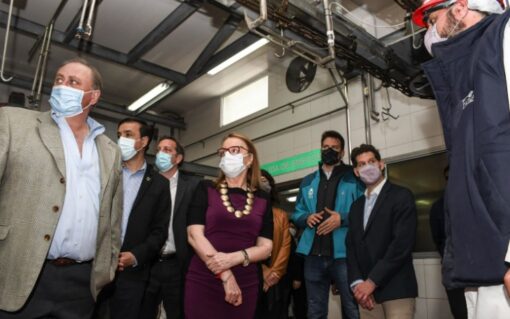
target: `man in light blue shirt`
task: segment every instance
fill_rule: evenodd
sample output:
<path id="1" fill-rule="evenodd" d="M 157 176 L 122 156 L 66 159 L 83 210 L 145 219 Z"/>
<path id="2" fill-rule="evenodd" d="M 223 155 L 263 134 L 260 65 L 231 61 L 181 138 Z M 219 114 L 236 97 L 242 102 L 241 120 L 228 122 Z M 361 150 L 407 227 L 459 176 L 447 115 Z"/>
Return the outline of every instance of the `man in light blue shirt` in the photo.
<path id="1" fill-rule="evenodd" d="M 120 152 L 117 146 L 103 134 L 104 127 L 89 117 L 90 110 L 98 103 L 102 86 L 100 73 L 85 60 L 76 58 L 65 62 L 57 71 L 50 99 L 51 111 L 42 113 L 19 108 L 0 108 L 0 318 L 90 318 L 94 307 L 94 299 L 103 286 L 112 280 L 118 262 L 122 208 L 122 190 Z"/>
<path id="2" fill-rule="evenodd" d="M 84 139 L 81 153 L 76 146 L 74 134 L 65 118 L 59 117 L 52 113 L 52 117 L 58 126 L 63 144 L 66 168 L 67 185 L 72 186 L 66 190 L 62 213 L 58 223 L 47 258 L 52 260 L 61 257 L 70 258 L 79 261 L 89 261 L 94 259 L 96 242 L 96 237 L 99 217 L 100 185 L 100 173 L 97 148 L 95 142 L 97 136 L 104 133 L 105 128 L 92 118 L 88 118 L 87 123 L 91 131 Z"/>

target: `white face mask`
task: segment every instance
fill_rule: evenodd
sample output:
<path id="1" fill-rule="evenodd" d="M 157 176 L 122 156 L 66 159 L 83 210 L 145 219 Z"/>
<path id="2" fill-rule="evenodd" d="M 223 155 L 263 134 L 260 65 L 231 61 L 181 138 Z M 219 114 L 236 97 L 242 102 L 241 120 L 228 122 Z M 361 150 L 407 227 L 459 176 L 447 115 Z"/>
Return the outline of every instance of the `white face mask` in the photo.
<path id="1" fill-rule="evenodd" d="M 246 168 L 244 164 L 244 156 L 240 153 L 236 154 L 232 154 L 226 151 L 224 155 L 220 160 L 219 167 L 225 175 L 226 177 L 230 178 L 234 178 L 240 175 Z"/>
<path id="2" fill-rule="evenodd" d="M 437 30 L 436 24 L 435 23 L 432 27 L 428 28 L 427 32 L 425 33 L 424 40 L 424 44 L 427 50 L 430 54 L 432 56 L 433 56 L 432 49 L 432 44 L 442 42 L 448 39 L 449 38 L 442 38 L 439 34 Z"/>
<path id="3" fill-rule="evenodd" d="M 127 161 L 134 157 L 136 155 L 137 151 L 135 148 L 135 140 L 130 138 L 126 138 L 121 136 L 118 140 L 118 146 L 120 147 L 121 151 L 122 159 L 123 161 Z"/>

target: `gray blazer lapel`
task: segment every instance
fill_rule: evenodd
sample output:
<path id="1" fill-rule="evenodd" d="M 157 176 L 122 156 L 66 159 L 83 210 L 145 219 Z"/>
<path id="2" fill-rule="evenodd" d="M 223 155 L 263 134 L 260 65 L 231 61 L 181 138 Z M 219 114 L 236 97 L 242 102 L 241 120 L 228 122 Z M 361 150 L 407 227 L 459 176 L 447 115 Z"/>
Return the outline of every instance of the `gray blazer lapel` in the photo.
<path id="1" fill-rule="evenodd" d="M 115 144 L 110 140 L 103 135 L 99 135 L 96 139 L 96 144 L 99 156 L 100 169 L 101 185 L 101 199 L 102 199 L 109 179 L 112 174 L 113 169 L 115 162 Z"/>
<path id="2" fill-rule="evenodd" d="M 58 125 L 55 122 L 51 117 L 49 112 L 42 113 L 38 118 L 39 123 L 38 128 L 39 134 L 42 141 L 52 156 L 54 160 L 57 167 L 64 178 L 66 177 L 65 155 Z"/>

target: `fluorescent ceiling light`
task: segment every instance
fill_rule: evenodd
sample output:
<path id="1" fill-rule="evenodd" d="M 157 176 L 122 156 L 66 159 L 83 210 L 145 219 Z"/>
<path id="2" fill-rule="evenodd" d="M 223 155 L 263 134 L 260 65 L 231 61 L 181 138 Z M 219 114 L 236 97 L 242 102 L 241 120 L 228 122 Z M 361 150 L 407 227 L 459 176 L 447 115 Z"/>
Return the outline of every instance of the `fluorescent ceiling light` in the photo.
<path id="1" fill-rule="evenodd" d="M 297 196 L 289 196 L 291 197 L 287 197 L 286 200 L 289 202 L 296 202 L 297 198 Z"/>
<path id="2" fill-rule="evenodd" d="M 141 112 L 142 111 L 149 107 L 160 100 L 165 97 L 173 91 L 175 90 L 176 86 L 171 82 L 164 82 L 160 83 L 138 99 L 127 107 L 129 111 L 137 111 L 139 108 Z"/>
<path id="3" fill-rule="evenodd" d="M 207 72 L 207 74 L 212 75 L 214 75 L 238 61 L 265 45 L 270 41 L 266 40 L 268 39 L 262 38 L 256 42 L 237 53 L 233 56 L 226 60 Z"/>

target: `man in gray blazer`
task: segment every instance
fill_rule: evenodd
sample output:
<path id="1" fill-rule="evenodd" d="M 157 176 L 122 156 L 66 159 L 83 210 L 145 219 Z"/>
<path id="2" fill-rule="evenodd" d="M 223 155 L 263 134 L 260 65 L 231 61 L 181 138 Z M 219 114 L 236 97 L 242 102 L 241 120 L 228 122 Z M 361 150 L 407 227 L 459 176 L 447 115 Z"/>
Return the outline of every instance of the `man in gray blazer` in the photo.
<path id="1" fill-rule="evenodd" d="M 113 279 L 117 266 L 120 244 L 120 227 L 122 207 L 121 158 L 117 145 L 104 135 L 104 127 L 88 116 L 92 106 L 96 105 L 101 93 L 101 78 L 97 70 L 82 59 L 74 59 L 66 62 L 58 69 L 50 99 L 52 111 L 42 113 L 19 108 L 1 107 L 0 113 L 0 318 L 89 318 L 93 310 L 95 298 L 102 287 Z"/>

